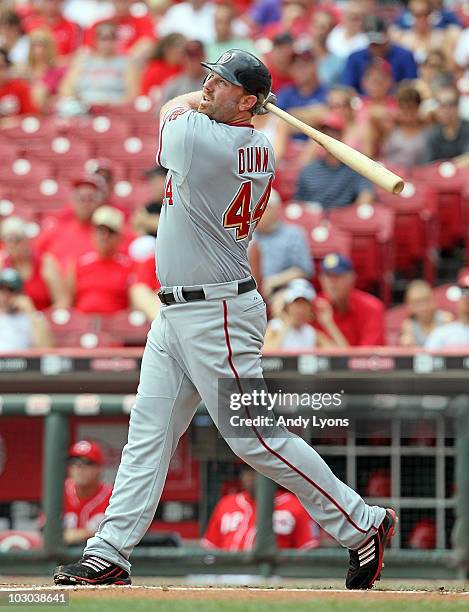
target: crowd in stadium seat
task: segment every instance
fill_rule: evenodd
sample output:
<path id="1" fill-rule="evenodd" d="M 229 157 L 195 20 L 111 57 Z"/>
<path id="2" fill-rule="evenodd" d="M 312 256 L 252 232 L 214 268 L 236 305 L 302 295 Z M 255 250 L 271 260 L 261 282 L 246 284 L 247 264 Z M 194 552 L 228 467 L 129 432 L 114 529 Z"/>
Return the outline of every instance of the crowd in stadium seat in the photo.
<path id="1" fill-rule="evenodd" d="M 385 193 L 327 154 L 320 147 L 271 115 L 255 117 L 255 125 L 271 138 L 277 158 L 277 174 L 269 208 L 257 228 L 249 255 L 272 317 L 266 344 L 267 348 L 382 345 L 427 346 L 469 345 L 469 317 L 465 266 L 469 258 L 469 9 L 466 1 L 412 0 L 408 3 L 382 3 L 377 0 L 235 0 L 3 0 L 0 12 L 0 268 L 8 277 L 0 288 L 3 319 L 12 299 L 25 327 L 5 350 L 38 346 L 104 346 L 141 345 L 157 311 L 154 240 L 164 195 L 164 172 L 154 164 L 158 141 L 158 110 L 164 102 L 177 95 L 201 88 L 206 72 L 199 61 L 214 61 L 229 48 L 241 48 L 262 56 L 271 71 L 279 105 L 303 120 L 388 165 L 406 179 L 406 188 L 399 197 Z M 26 329 L 26 320 L 42 324 L 42 339 Z M 454 297 L 449 310 L 438 296 L 448 292 Z M 327 270 L 327 261 L 340 262 Z"/>

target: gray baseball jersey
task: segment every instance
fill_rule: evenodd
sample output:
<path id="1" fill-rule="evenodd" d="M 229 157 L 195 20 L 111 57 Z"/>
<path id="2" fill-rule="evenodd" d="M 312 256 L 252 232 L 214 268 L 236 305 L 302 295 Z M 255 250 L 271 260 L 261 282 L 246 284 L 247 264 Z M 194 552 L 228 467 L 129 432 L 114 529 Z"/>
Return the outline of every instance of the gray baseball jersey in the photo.
<path id="1" fill-rule="evenodd" d="M 172 109 L 163 122 L 159 162 L 168 169 L 165 204 L 158 231 L 157 260 L 159 279 L 163 287 L 202 285 L 208 299 L 163 305 L 149 333 L 144 353 L 136 401 L 131 412 L 128 441 L 124 448 L 110 504 L 95 536 L 88 540 L 84 554 L 101 557 L 130 571 L 129 556 L 153 520 L 170 464 L 180 437 L 187 428 L 201 399 L 234 453 L 260 472 L 295 493 L 313 518 L 345 547 L 357 548 L 376 532 L 385 515 L 384 508 L 368 506 L 358 494 L 336 478 L 322 458 L 302 439 L 283 429 L 275 436 L 265 435 L 256 429 L 256 436 L 233 436 L 224 429 L 230 420 L 230 390 L 218 384 L 220 379 L 232 380 L 242 391 L 244 380 L 262 378 L 261 352 L 266 326 L 265 303 L 257 290 L 239 293 L 237 281 L 250 276 L 246 250 L 251 234 L 268 201 L 274 166 L 272 150 L 266 138 L 249 126 L 237 127 L 216 123 L 198 112 Z"/>
<path id="2" fill-rule="evenodd" d="M 270 142 L 265 135 L 255 130 L 252 125 L 234 126 L 215 122 L 202 113 L 177 108 L 169 110 L 162 122 L 157 162 L 168 169 L 163 210 L 160 217 L 157 240 L 157 273 L 161 287 L 186 286 L 221 283 L 250 277 L 247 249 L 252 233 L 268 202 L 274 173 L 274 154 Z"/>

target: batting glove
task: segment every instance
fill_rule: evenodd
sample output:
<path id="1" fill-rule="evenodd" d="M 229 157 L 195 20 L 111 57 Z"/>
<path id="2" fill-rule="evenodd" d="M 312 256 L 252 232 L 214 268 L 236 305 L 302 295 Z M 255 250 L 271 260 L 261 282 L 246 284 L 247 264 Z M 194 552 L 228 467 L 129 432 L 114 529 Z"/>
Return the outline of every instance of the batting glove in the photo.
<path id="1" fill-rule="evenodd" d="M 264 100 L 260 101 L 261 102 L 258 107 L 256 114 L 261 115 L 267 114 L 269 112 L 265 107 L 265 105 L 269 102 L 276 105 L 277 99 L 276 95 L 271 92 L 270 92 Z"/>

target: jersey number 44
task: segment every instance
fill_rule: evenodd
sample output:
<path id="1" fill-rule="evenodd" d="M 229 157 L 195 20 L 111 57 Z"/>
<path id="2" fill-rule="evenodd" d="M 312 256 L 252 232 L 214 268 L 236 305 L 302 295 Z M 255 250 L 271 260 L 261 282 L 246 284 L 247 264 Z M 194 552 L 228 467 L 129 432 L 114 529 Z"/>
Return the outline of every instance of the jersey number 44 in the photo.
<path id="1" fill-rule="evenodd" d="M 268 181 L 266 188 L 260 198 L 254 206 L 252 204 L 252 181 L 248 180 L 243 182 L 240 187 L 234 198 L 226 210 L 223 217 L 223 226 L 227 229 L 236 229 L 236 240 L 239 241 L 248 237 L 251 230 L 253 231 L 264 213 L 269 200 L 272 187 L 273 176 Z"/>

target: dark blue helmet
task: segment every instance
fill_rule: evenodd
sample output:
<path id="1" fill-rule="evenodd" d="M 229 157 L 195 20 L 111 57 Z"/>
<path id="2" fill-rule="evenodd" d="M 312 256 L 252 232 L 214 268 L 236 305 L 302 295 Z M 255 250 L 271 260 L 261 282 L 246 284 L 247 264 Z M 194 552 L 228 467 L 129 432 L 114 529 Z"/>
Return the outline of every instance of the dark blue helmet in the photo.
<path id="1" fill-rule="evenodd" d="M 217 74 L 231 83 L 243 87 L 247 93 L 257 96 L 258 102 L 255 108 L 261 105 L 271 91 L 272 83 L 272 79 L 269 71 L 262 61 L 252 54 L 248 52 L 238 49 L 233 49 L 224 53 L 215 63 L 201 62 L 203 66 Z"/>

